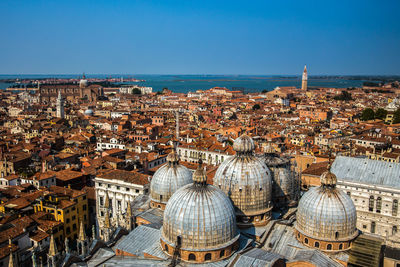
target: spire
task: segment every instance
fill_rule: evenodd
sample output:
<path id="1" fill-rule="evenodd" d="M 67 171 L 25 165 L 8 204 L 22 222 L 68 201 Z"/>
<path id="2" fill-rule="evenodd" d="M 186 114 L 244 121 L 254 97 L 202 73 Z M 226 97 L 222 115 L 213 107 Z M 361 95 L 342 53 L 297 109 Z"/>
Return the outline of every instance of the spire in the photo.
<path id="1" fill-rule="evenodd" d="M 12 242 L 10 237 L 9 239 L 9 253 L 10 251 L 9 260 L 9 265 L 7 266 L 11 267 L 14 267 L 13 253 L 12 250 Z"/>
<path id="2" fill-rule="evenodd" d="M 92 239 L 95 240 L 96 238 L 96 233 L 95 226 L 93 223 L 92 230 Z"/>
<path id="3" fill-rule="evenodd" d="M 130 219 L 132 215 L 131 204 L 130 200 L 128 200 L 127 205 L 127 213 L 128 219 Z"/>
<path id="4" fill-rule="evenodd" d="M 83 241 L 87 240 L 86 239 L 86 236 L 84 226 L 82 219 L 80 223 L 79 235 L 78 240 Z"/>
<path id="5" fill-rule="evenodd" d="M 178 143 L 179 141 L 179 110 L 177 110 L 176 113 L 176 137 Z"/>
<path id="6" fill-rule="evenodd" d="M 106 195 L 105 199 L 104 208 L 109 209 L 110 205 L 109 201 L 110 203 L 109 198 L 108 191 L 106 191 Z"/>
<path id="7" fill-rule="evenodd" d="M 50 243 L 48 255 L 50 257 L 56 256 L 58 252 L 57 251 L 57 247 L 54 239 L 54 235 L 52 234 L 51 233 Z"/>
<path id="8" fill-rule="evenodd" d="M 70 253 L 69 243 L 69 239 L 67 238 L 66 237 L 64 242 L 65 244 L 65 251 L 67 254 Z"/>
<path id="9" fill-rule="evenodd" d="M 13 255 L 11 247 L 10 248 L 9 263 L 9 265 L 7 266 L 11 267 L 15 267 L 14 264 Z"/>
<path id="10" fill-rule="evenodd" d="M 109 211 L 107 208 L 106 212 L 105 217 L 104 227 L 108 229 L 109 227 L 110 229 L 110 220 L 109 215 Z"/>

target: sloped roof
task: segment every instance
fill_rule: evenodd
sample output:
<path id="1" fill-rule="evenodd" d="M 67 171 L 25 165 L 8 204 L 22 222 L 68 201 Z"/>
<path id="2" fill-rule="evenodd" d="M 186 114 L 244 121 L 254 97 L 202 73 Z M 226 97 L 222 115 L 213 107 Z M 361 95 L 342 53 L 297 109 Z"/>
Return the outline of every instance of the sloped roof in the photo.
<path id="1" fill-rule="evenodd" d="M 338 156 L 335 160 L 332 166 L 331 171 L 337 176 L 338 180 L 353 182 L 357 182 L 386 187 L 393 187 L 400 190 L 400 163 L 395 163 L 383 161 L 373 160 L 365 158 L 356 158 L 352 157 Z"/>

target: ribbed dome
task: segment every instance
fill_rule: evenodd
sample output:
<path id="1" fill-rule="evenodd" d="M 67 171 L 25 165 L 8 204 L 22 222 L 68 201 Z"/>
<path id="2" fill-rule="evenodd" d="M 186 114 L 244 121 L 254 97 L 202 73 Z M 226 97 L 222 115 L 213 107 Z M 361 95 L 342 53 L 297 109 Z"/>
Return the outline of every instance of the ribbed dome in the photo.
<path id="1" fill-rule="evenodd" d="M 244 134 L 239 137 L 234 141 L 233 148 L 236 152 L 241 152 L 245 153 L 246 152 L 250 152 L 254 151 L 255 147 L 254 140 L 253 142 L 252 138 L 247 135 Z"/>
<path id="2" fill-rule="evenodd" d="M 84 114 L 90 116 L 92 116 L 94 113 L 92 109 L 88 109 L 86 110 L 85 110 Z"/>
<path id="3" fill-rule="evenodd" d="M 164 212 L 164 216 L 161 239 L 169 245 L 175 247 L 179 236 L 182 243 L 180 249 L 192 251 L 206 251 L 215 250 L 227 247 L 238 240 L 239 234 L 237 230 L 234 209 L 228 197 L 220 190 L 214 186 L 194 183 L 194 184 L 187 185 L 175 192 L 168 202 Z"/>
<path id="4" fill-rule="evenodd" d="M 183 186 L 192 183 L 192 172 L 184 166 L 179 164 L 179 158 L 177 154 L 173 150 L 167 157 L 167 163 L 159 168 L 154 174 L 150 186 L 151 193 L 150 191 L 151 200 L 155 202 L 162 203 L 166 204 L 174 192 Z"/>
<path id="5" fill-rule="evenodd" d="M 79 85 L 82 89 L 82 87 L 87 87 L 88 85 L 88 80 L 87 80 L 84 78 L 80 80 Z"/>
<path id="6" fill-rule="evenodd" d="M 357 235 L 358 231 L 356 227 L 356 210 L 353 202 L 349 196 L 342 191 L 334 187 L 322 186 L 311 188 L 308 192 L 304 194 L 300 200 L 296 217 L 297 221 L 295 226 L 298 231 L 306 236 L 314 238 L 318 240 L 331 241 L 345 241 L 353 239 Z"/>
<path id="7" fill-rule="evenodd" d="M 267 212 L 271 209 L 272 181 L 270 170 L 262 160 L 254 156 L 253 152 L 254 148 L 254 142 L 249 136 L 241 136 L 235 141 L 237 154 L 233 157 L 226 160 L 222 163 L 216 172 L 214 179 L 214 185 L 218 187 L 228 195 L 237 209 L 237 215 L 247 215 L 245 216 L 261 215 Z"/>

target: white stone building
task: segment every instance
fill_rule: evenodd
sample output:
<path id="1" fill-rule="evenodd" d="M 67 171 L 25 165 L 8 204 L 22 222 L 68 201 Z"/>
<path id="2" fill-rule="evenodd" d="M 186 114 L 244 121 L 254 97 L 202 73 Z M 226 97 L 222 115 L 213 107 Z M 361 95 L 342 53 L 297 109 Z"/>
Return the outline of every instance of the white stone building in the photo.
<path id="1" fill-rule="evenodd" d="M 332 166 L 332 171 L 338 178 L 337 187 L 346 192 L 352 199 L 356 207 L 357 213 L 357 228 L 364 232 L 380 235 L 392 246 L 400 247 L 400 212 L 399 208 L 400 194 L 400 164 L 363 158 L 357 158 L 338 156 Z"/>
<path id="2" fill-rule="evenodd" d="M 149 189 L 150 176 L 133 171 L 115 170 L 110 170 L 110 171 L 100 174 L 95 178 L 96 206 L 97 219 L 99 227 L 101 230 L 105 225 L 106 216 L 109 216 L 109 222 L 114 229 L 119 226 L 127 228 L 127 223 L 132 218 L 126 218 L 128 212 L 127 210 L 131 202 L 138 196 L 148 193 Z M 107 200 L 109 201 L 108 205 L 106 204 Z M 102 236 L 102 232 L 100 231 L 100 236 Z"/>
<path id="3" fill-rule="evenodd" d="M 104 141 L 100 138 L 98 142 L 97 143 L 97 148 L 96 148 L 98 151 L 112 149 L 116 148 L 120 149 L 125 150 L 126 146 L 121 142 L 117 140 L 119 139 L 114 138 L 110 138 L 108 142 L 106 141 Z"/>

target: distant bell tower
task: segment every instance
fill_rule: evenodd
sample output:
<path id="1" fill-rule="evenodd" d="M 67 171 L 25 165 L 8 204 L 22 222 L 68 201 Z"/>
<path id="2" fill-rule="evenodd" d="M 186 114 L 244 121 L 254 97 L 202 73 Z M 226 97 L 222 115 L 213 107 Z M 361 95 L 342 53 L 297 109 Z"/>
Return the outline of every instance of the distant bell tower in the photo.
<path id="1" fill-rule="evenodd" d="M 306 64 L 304 67 L 302 78 L 302 87 L 301 89 L 305 91 L 307 90 L 307 79 L 308 81 L 307 71 Z"/>
<path id="2" fill-rule="evenodd" d="M 65 117 L 64 112 L 64 100 L 61 95 L 61 91 L 59 89 L 58 96 L 56 104 L 56 114 L 58 118 L 62 118 L 63 119 Z"/>

